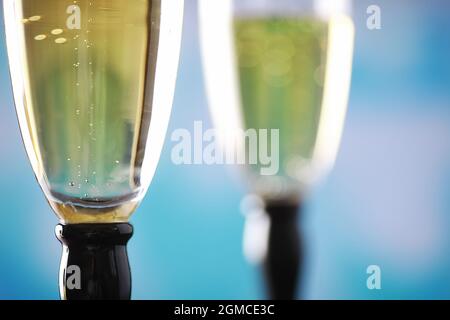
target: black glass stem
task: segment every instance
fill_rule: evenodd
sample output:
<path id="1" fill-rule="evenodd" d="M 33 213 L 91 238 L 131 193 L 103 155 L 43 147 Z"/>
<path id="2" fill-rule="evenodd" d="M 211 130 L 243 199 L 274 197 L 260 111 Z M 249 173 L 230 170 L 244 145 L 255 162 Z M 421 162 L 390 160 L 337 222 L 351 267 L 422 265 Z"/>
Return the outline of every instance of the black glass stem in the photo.
<path id="1" fill-rule="evenodd" d="M 296 298 L 297 291 L 302 269 L 303 253 L 302 239 L 298 225 L 298 216 L 300 215 L 301 203 L 297 203 L 286 201 L 270 201 L 265 203 L 265 211 L 270 221 L 267 252 L 264 262 L 264 270 L 269 298 L 275 300 L 291 300 Z"/>
<path id="2" fill-rule="evenodd" d="M 59 282 L 61 299 L 68 300 L 129 300 L 131 296 L 131 275 L 126 246 L 133 233 L 133 227 L 127 223 L 86 224 L 57 225 L 55 231 L 57 237 L 63 245 L 63 252 L 61 261 Z"/>

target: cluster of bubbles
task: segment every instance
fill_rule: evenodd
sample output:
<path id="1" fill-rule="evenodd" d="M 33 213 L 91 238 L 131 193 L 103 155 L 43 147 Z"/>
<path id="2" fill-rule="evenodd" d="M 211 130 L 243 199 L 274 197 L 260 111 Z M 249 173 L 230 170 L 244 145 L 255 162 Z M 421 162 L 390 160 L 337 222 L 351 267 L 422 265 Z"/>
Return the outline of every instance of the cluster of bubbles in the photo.
<path id="1" fill-rule="evenodd" d="M 314 48 L 320 45 L 323 37 L 321 24 L 306 20 L 278 18 L 270 18 L 272 19 L 235 20 L 236 42 L 239 66 L 241 68 L 257 68 L 262 74 L 265 83 L 271 86 L 280 87 L 288 86 L 294 82 L 296 78 L 303 76 L 298 69 L 298 65 L 307 65 L 311 63 L 309 48 Z M 314 79 L 318 85 L 322 85 L 323 66 L 319 66 L 316 71 Z"/>
<path id="2" fill-rule="evenodd" d="M 54 29 L 50 31 L 50 35 L 56 36 L 56 37 L 53 41 L 57 44 L 63 44 L 67 42 L 67 39 L 64 37 L 57 37 L 60 35 L 64 33 L 63 29 L 57 28 Z M 31 23 L 35 23 L 41 21 L 42 17 L 38 15 L 37 15 L 22 19 L 22 23 L 27 24 Z M 48 38 L 48 34 L 39 34 L 34 37 L 35 41 L 40 41 L 44 40 Z"/>

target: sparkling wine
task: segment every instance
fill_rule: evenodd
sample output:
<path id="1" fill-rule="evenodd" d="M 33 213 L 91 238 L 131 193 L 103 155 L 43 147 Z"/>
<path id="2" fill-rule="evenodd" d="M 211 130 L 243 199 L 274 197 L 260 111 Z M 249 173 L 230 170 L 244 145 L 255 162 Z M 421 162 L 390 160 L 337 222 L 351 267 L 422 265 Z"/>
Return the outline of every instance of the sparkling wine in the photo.
<path id="1" fill-rule="evenodd" d="M 330 44 L 334 46 L 339 44 L 335 41 L 330 41 L 329 34 L 337 26 L 324 20 L 308 18 L 284 17 L 236 17 L 233 24 L 235 55 L 236 59 L 243 128 L 279 129 L 279 157 L 280 169 L 277 175 L 271 177 L 259 175 L 261 164 L 250 166 L 254 174 L 256 189 L 268 197 L 285 197 L 291 194 L 295 198 L 300 186 L 298 181 L 305 183 L 307 179 L 306 175 L 315 164 L 317 147 L 320 138 L 318 133 L 328 125 L 326 117 L 335 117 L 339 122 L 339 109 L 342 102 L 341 97 L 335 96 L 337 112 L 321 112 L 324 105 L 324 95 L 331 82 L 325 79 L 330 76 L 328 63 Z M 338 24 L 343 33 L 344 38 L 351 38 L 353 29 L 351 24 L 345 28 Z M 335 70 L 331 72 L 341 72 L 345 79 L 351 68 Z M 334 135 L 340 136 L 340 126 L 328 129 L 335 130 Z M 350 57 L 344 55 L 343 66 Z M 334 55 L 337 48 L 331 48 Z M 274 143 L 269 139 L 268 144 Z M 349 45 L 346 41 L 342 45 Z"/>
<path id="2" fill-rule="evenodd" d="M 287 175 L 288 164 L 294 157 L 311 158 L 316 138 L 319 123 L 327 49 L 327 23 L 318 21 L 274 18 L 262 18 L 258 19 L 237 19 L 234 25 L 240 85 L 240 92 L 245 128 L 254 128 L 280 129 L 280 175 Z"/>
<path id="3" fill-rule="evenodd" d="M 143 177 L 145 157 L 151 150 L 147 150 L 150 124 L 153 119 L 153 98 L 156 85 L 171 87 L 175 76 L 171 68 L 166 71 L 166 77 L 155 77 L 157 70 L 157 57 L 160 50 L 159 43 L 162 9 L 160 0 L 82 0 L 72 1 L 50 0 L 14 0 L 5 9 L 6 17 L 8 44 L 17 109 L 23 137 L 36 176 L 52 207 L 64 223 L 99 222 L 126 222 L 146 190 L 148 177 Z M 179 21 L 171 21 L 172 26 L 181 26 L 181 17 Z M 177 51 L 177 47 L 166 46 L 164 50 Z M 163 124 L 158 135 L 165 135 Z M 170 113 L 169 105 L 164 113 Z M 174 12 L 179 8 L 168 8 Z M 160 150 L 154 150 L 154 154 L 159 154 Z"/>

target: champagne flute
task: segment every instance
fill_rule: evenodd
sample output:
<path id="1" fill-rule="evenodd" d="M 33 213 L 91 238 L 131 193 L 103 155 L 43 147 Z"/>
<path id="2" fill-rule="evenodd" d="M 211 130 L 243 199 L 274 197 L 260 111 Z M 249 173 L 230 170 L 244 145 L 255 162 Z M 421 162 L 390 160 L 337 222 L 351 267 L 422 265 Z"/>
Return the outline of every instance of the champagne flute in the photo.
<path id="1" fill-rule="evenodd" d="M 60 221 L 56 233 L 64 248 L 60 268 L 60 295 L 62 299 L 131 299 L 131 278 L 126 248 L 133 230 L 128 221 L 147 191 L 157 166 L 169 121 L 178 65 L 183 15 L 183 0 L 83 0 L 71 1 L 49 0 L 4 0 L 5 27 L 10 69 L 17 114 L 24 144 L 35 175 L 47 199 Z"/>
<path id="2" fill-rule="evenodd" d="M 354 31 L 353 23 L 350 17 L 351 2 L 346 0 L 225 0 L 220 2 L 205 0 L 199 0 L 200 33 L 205 80 L 211 115 L 223 149 L 228 152 L 240 152 L 247 155 L 247 162 L 251 161 L 250 148 L 242 134 L 243 130 L 254 129 L 276 130 L 277 134 L 265 141 L 278 156 L 278 170 L 270 174 L 264 173 L 265 163 L 260 159 L 244 166 L 243 175 L 249 183 L 250 196 L 246 196 L 243 206 L 247 216 L 244 238 L 244 248 L 249 258 L 263 263 L 270 297 L 274 299 L 291 299 L 296 296 L 298 279 L 302 260 L 301 237 L 297 228 L 297 215 L 311 187 L 332 168 L 338 150 L 346 112 L 351 77 Z"/>

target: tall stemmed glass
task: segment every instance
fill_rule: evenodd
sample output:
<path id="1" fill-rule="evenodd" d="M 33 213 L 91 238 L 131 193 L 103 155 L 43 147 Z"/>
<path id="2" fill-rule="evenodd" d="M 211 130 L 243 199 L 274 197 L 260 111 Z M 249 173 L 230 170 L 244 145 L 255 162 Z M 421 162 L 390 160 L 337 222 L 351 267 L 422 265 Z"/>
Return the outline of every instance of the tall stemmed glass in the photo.
<path id="1" fill-rule="evenodd" d="M 178 64 L 183 14 L 183 0 L 82 0 L 72 1 L 50 0 L 4 0 L 5 27 L 11 76 L 18 118 L 26 150 L 37 179 L 48 201 L 60 220 L 55 233 L 64 246 L 60 270 L 60 294 L 62 299 L 129 299 L 131 295 L 131 280 L 126 245 L 132 234 L 132 227 L 127 221 L 144 196 L 156 169 L 169 120 Z"/>
<path id="2" fill-rule="evenodd" d="M 220 136 L 223 151 L 247 154 L 246 160 L 252 162 L 247 141 L 238 132 L 250 129 L 277 129 L 279 134 L 267 139 L 268 150 L 277 150 L 279 169 L 272 173 L 264 172 L 265 163 L 260 160 L 246 165 L 243 176 L 249 181 L 250 194 L 243 203 L 248 216 L 244 237 L 244 247 L 249 257 L 263 262 L 270 297 L 276 299 L 291 299 L 295 297 L 302 258 L 301 238 L 297 226 L 297 216 L 312 185 L 327 173 L 333 165 L 338 150 L 345 117 L 351 76 L 354 30 L 353 23 L 350 17 L 351 3 L 346 0 L 227 0 L 221 1 L 199 0 L 199 11 L 201 43 L 206 86 L 212 118 Z"/>

